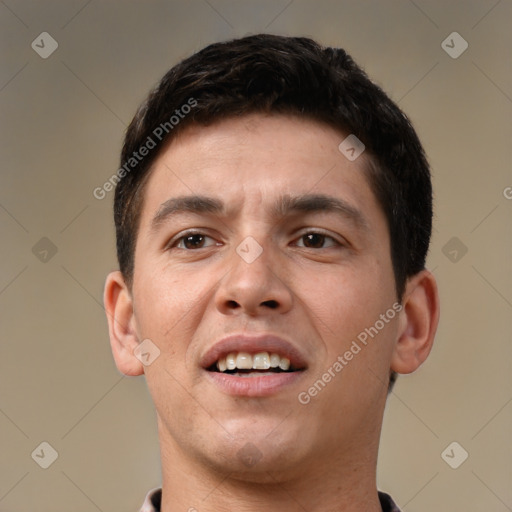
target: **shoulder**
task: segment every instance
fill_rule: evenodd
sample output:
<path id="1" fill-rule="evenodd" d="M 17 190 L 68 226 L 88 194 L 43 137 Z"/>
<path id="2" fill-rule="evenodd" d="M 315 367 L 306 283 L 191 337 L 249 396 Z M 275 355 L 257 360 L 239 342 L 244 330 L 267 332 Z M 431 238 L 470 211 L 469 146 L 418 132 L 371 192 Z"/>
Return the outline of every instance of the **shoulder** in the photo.
<path id="1" fill-rule="evenodd" d="M 154 488 L 148 492 L 146 496 L 143 504 L 139 512 L 160 512 L 161 499 L 162 489 L 160 488 Z"/>
<path id="2" fill-rule="evenodd" d="M 389 495 L 385 493 L 379 491 L 379 498 L 380 502 L 383 512 L 400 512 L 400 510 Z"/>

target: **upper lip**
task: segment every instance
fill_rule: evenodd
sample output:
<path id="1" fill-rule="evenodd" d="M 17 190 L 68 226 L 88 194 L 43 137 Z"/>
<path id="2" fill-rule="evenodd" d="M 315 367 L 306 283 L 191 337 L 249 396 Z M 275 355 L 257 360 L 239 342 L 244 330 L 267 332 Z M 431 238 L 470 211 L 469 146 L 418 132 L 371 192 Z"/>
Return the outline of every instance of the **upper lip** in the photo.
<path id="1" fill-rule="evenodd" d="M 305 359 L 300 350 L 295 347 L 292 343 L 278 336 L 270 334 L 259 335 L 233 334 L 218 341 L 204 353 L 200 360 L 201 367 L 208 369 L 213 365 L 222 357 L 224 357 L 233 352 L 246 352 L 251 354 L 255 354 L 261 352 L 276 353 L 289 359 L 293 369 L 304 369 L 306 365 Z"/>

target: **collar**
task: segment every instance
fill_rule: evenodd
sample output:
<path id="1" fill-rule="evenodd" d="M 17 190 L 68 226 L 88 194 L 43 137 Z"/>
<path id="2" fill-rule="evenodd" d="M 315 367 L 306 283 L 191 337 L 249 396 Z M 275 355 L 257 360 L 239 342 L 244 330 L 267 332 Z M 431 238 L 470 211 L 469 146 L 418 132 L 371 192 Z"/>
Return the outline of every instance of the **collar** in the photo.
<path id="1" fill-rule="evenodd" d="M 156 488 L 149 491 L 146 496 L 145 500 L 140 511 L 141 512 L 160 512 L 162 488 Z M 379 491 L 378 495 L 383 512 L 400 512 L 400 510 L 389 495 Z"/>

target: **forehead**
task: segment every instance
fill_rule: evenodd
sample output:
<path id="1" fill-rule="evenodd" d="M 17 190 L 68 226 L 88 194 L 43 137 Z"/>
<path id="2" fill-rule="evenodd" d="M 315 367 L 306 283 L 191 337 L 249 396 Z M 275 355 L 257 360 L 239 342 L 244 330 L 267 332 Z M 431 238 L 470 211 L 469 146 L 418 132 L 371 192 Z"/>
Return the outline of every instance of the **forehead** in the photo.
<path id="1" fill-rule="evenodd" d="M 379 209 L 368 182 L 365 170 L 368 156 L 363 154 L 352 162 L 339 150 L 339 145 L 348 135 L 320 122 L 288 115 L 277 115 L 251 114 L 238 118 L 230 118 L 207 126 L 191 125 L 183 130 L 156 159 L 145 188 L 141 227 L 148 224 L 150 218 L 166 200 L 172 197 L 196 195 L 221 198 L 224 203 L 235 208 L 252 208 L 265 202 L 269 204 L 285 195 L 327 194 L 337 196 L 356 208 L 364 210 Z"/>

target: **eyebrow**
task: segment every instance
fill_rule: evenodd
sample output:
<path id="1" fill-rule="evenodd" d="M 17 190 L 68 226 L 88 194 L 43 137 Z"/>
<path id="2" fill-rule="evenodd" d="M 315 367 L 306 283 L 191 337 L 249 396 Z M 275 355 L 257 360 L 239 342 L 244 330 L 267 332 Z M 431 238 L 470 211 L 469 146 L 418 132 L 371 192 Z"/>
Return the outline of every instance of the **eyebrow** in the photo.
<path id="1" fill-rule="evenodd" d="M 323 194 L 308 194 L 296 196 L 285 194 L 280 197 L 270 211 L 271 215 L 276 218 L 282 218 L 299 213 L 336 213 L 352 222 L 359 228 L 369 229 L 369 225 L 362 212 L 342 199 L 337 198 Z M 168 199 L 162 204 L 151 222 L 151 230 L 155 231 L 172 216 L 188 212 L 196 214 L 206 213 L 219 215 L 226 213 L 224 201 L 216 198 L 196 195 L 191 195 Z"/>
<path id="2" fill-rule="evenodd" d="M 335 213 L 351 221 L 358 227 L 368 230 L 369 225 L 365 217 L 361 211 L 344 200 L 331 196 L 323 194 L 308 194 L 298 196 L 282 195 L 272 210 L 272 214 L 276 217 L 285 217 L 295 213 Z"/>
<path id="3" fill-rule="evenodd" d="M 166 221 L 171 217 L 178 214 L 188 212 L 199 214 L 201 213 L 220 214 L 224 212 L 224 203 L 219 199 L 203 196 L 192 195 L 194 196 L 182 196 L 169 199 L 162 203 L 158 211 L 152 220 L 151 225 L 151 230 L 155 231 Z"/>

